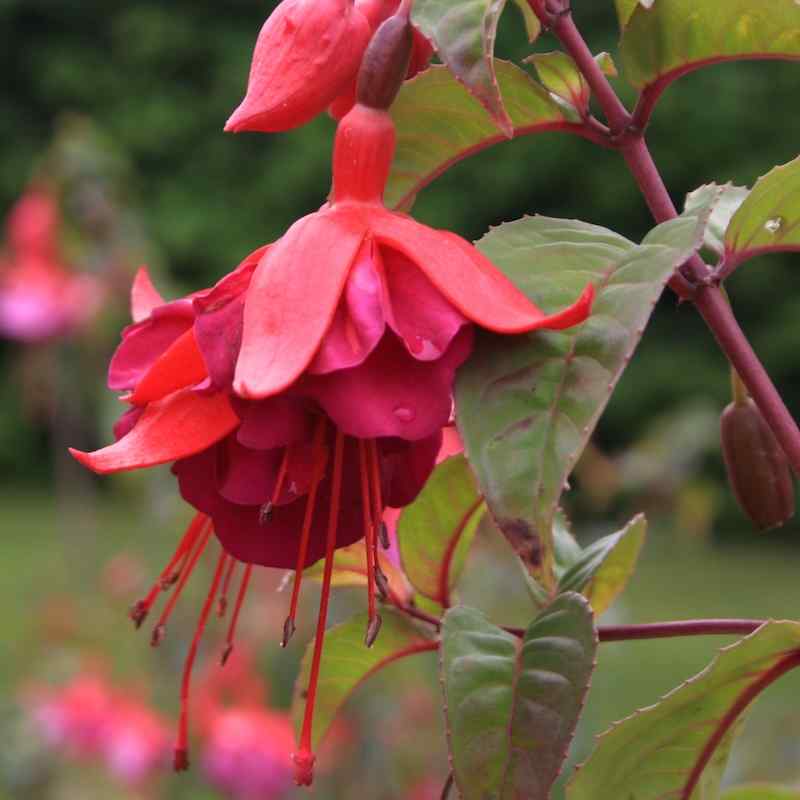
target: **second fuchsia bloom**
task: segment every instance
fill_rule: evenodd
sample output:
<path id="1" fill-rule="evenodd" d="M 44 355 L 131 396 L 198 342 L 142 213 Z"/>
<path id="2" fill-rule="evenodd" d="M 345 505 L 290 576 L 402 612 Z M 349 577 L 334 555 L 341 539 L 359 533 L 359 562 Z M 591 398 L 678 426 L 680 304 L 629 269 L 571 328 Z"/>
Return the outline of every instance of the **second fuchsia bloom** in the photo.
<path id="1" fill-rule="evenodd" d="M 102 292 L 97 280 L 88 275 L 73 274 L 63 264 L 58 243 L 59 211 L 54 197 L 42 187 L 28 190 L 13 208 L 7 223 L 8 256 L 0 259 L 0 335 L 28 343 L 39 342 L 70 333 L 90 319 L 100 308 Z"/>

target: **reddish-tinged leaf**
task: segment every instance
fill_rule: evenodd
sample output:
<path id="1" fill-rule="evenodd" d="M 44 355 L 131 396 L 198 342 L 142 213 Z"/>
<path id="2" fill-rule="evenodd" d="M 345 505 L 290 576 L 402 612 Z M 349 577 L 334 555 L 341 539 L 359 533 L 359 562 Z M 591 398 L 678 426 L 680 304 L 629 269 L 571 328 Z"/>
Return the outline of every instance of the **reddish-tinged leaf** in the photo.
<path id="1" fill-rule="evenodd" d="M 341 624 L 331 628 L 327 632 L 321 662 L 312 738 L 315 749 L 324 737 L 339 709 L 360 683 L 383 667 L 409 655 L 436 650 L 439 644 L 425 637 L 418 628 L 397 612 L 388 609 L 381 612 L 383 621 L 380 634 L 371 649 L 364 646 L 364 634 L 368 621 L 366 613 L 360 614 Z M 304 709 L 304 695 L 309 679 L 313 650 L 313 641 L 306 650 L 295 686 L 292 708 L 292 715 L 299 733 Z"/>
<path id="2" fill-rule="evenodd" d="M 452 75 L 445 67 L 434 65 L 404 84 L 390 112 L 397 128 L 397 148 L 384 198 L 386 206 L 407 209 L 417 193 L 449 168 L 463 159 L 504 140 L 485 109 Z M 560 104 L 521 67 L 497 59 L 495 68 L 516 136 L 528 135 L 551 130 L 563 130 L 586 136 L 588 131 L 584 126 L 568 121 Z"/>
<path id="3" fill-rule="evenodd" d="M 568 328 L 583 321 L 590 314 L 594 293 L 593 286 L 589 283 L 574 304 L 552 315 L 547 315 L 530 302 L 490 261 L 465 240 L 450 232 L 435 230 L 404 216 L 387 212 L 373 217 L 372 227 L 377 239 L 403 253 L 421 269 L 436 287 L 461 313 L 481 327 L 499 333 L 519 333 L 542 329 L 554 330 Z"/>
<path id="4" fill-rule="evenodd" d="M 71 449 L 71 453 L 79 462 L 98 473 L 105 474 L 153 466 L 177 460 L 201 452 L 234 430 L 240 422 L 225 393 L 206 396 L 197 394 L 188 389 L 184 389 L 148 406 L 132 430 L 116 443 L 95 452 L 87 453 Z"/>
<path id="5" fill-rule="evenodd" d="M 137 385 L 129 400 L 133 405 L 144 405 L 159 400 L 180 389 L 200 382 L 207 376 L 208 372 L 193 331 L 191 328 L 182 335 L 156 360 Z"/>
<path id="6" fill-rule="evenodd" d="M 647 89 L 650 93 L 649 103 L 674 80 L 696 69 L 719 62 L 741 59 L 800 59 L 800 16 L 797 3 L 791 0 L 660 0 L 647 4 L 640 2 L 632 8 L 632 0 L 622 3 L 627 9 L 621 9 L 621 18 L 628 17 L 620 45 L 621 62 L 625 76 L 637 89 Z"/>
<path id="7" fill-rule="evenodd" d="M 165 304 L 164 300 L 153 285 L 146 267 L 141 267 L 137 272 L 131 290 L 131 315 L 134 322 L 138 323 L 149 317 L 153 308 Z"/>
<path id="8" fill-rule="evenodd" d="M 800 250 L 800 157 L 790 162 L 776 167 L 759 179 L 733 215 L 724 235 L 726 273 L 736 266 L 757 255 L 771 252 Z"/>
<path id="9" fill-rule="evenodd" d="M 242 345 L 237 365 L 234 386 L 240 396 L 256 399 L 276 394 L 291 385 L 302 373 L 314 357 L 324 334 L 330 325 L 349 272 L 366 232 L 366 223 L 359 213 L 350 213 L 347 207 L 335 211 L 312 214 L 299 220 L 267 253 L 253 275 L 245 304 Z"/>
<path id="10" fill-rule="evenodd" d="M 413 20 L 425 36 L 433 42 L 441 59 L 454 75 L 488 111 L 498 128 L 510 139 L 513 135 L 513 124 L 504 105 L 495 73 L 493 54 L 498 23 L 505 5 L 505 0 L 415 0 L 412 14 Z"/>
<path id="11" fill-rule="evenodd" d="M 336 550 L 332 574 L 331 585 L 340 587 L 349 586 L 367 586 L 367 566 L 365 544 L 363 540 L 353 544 Z M 390 561 L 383 552 L 379 552 L 378 557 L 381 570 L 387 579 L 391 594 L 401 603 L 407 602 L 412 594 L 401 570 Z M 324 563 L 324 558 L 303 571 L 303 579 L 321 581 L 323 577 Z"/>
<path id="12" fill-rule="evenodd" d="M 463 454 L 447 459 L 437 466 L 417 499 L 402 511 L 397 528 L 397 537 L 404 570 L 415 589 L 424 596 L 444 607 L 449 607 L 452 591 L 464 566 L 467 553 L 485 509 L 474 478 Z"/>

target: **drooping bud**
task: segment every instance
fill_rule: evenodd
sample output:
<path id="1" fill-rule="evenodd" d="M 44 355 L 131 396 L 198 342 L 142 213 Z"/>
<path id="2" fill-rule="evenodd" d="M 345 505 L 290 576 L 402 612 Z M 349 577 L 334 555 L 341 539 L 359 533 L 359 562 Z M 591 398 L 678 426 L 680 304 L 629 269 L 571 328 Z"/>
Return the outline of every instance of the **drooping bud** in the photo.
<path id="1" fill-rule="evenodd" d="M 350 0 L 283 0 L 267 20 L 258 37 L 251 67 L 246 97 L 227 122 L 224 130 L 233 132 L 248 131 L 272 132 L 292 129 L 305 123 L 324 110 L 345 89 L 357 70 L 371 33 L 369 22 Z"/>
<path id="2" fill-rule="evenodd" d="M 721 419 L 721 439 L 723 456 L 730 485 L 741 509 L 759 529 L 766 530 L 783 525 L 794 514 L 795 506 L 793 481 L 790 468 L 786 455 L 755 404 L 750 398 L 741 398 L 725 407 Z"/>
<path id="3" fill-rule="evenodd" d="M 407 74 L 412 49 L 413 37 L 406 3 L 402 3 L 398 12 L 384 21 L 376 31 L 364 55 L 359 72 L 356 95 L 357 103 L 379 110 L 388 110 L 395 98 Z"/>

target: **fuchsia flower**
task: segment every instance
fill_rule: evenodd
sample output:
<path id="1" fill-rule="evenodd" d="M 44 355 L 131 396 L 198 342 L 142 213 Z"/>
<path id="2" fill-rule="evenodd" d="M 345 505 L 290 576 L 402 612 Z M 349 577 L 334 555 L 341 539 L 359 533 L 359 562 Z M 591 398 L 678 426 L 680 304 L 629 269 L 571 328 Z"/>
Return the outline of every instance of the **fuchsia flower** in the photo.
<path id="1" fill-rule="evenodd" d="M 236 800 L 269 800 L 283 795 L 292 784 L 292 772 L 290 756 L 294 748 L 294 735 L 292 723 L 288 715 L 268 711 L 257 705 L 220 708 L 208 730 L 202 757 L 203 770 L 213 784 Z"/>
<path id="2" fill-rule="evenodd" d="M 125 784 L 133 786 L 140 784 L 153 774 L 166 759 L 169 749 L 168 729 L 164 721 L 128 691 L 113 686 L 100 674 L 86 672 L 77 676 L 72 682 L 58 690 L 39 689 L 32 693 L 32 709 L 33 717 L 50 747 L 61 751 L 71 757 L 97 759 L 103 762 L 110 772 Z"/>
<path id="3" fill-rule="evenodd" d="M 88 321 L 99 309 L 102 293 L 96 280 L 88 275 L 71 274 L 64 266 L 60 257 L 58 243 L 59 211 L 53 195 L 41 188 L 31 188 L 18 202 L 9 216 L 7 224 L 7 238 L 10 260 L 0 260 L 0 335 L 30 343 L 41 341 L 66 334 Z"/>
<path id="4" fill-rule="evenodd" d="M 353 106 L 359 66 L 370 39 L 381 23 L 396 11 L 401 0 L 310 0 L 283 0 L 268 18 L 259 35 L 252 62 L 246 97 L 227 122 L 225 129 L 232 132 L 253 131 L 270 132 L 288 130 L 306 123 L 330 106 L 331 114 L 339 120 Z M 409 78 L 427 66 L 433 51 L 427 39 L 415 30 L 413 54 L 408 71 Z"/>
<path id="5" fill-rule="evenodd" d="M 238 561 L 246 563 L 224 653 L 230 654 L 237 619 L 254 564 L 297 570 L 283 644 L 293 634 L 302 571 L 325 556 L 323 588 L 300 744 L 294 756 L 297 783 L 311 784 L 315 757 L 311 751 L 311 731 L 335 549 L 364 538 L 368 568 L 369 646 L 381 627 L 374 594 L 384 581 L 377 560 L 377 541 L 388 541 L 382 519 L 385 508 L 405 506 L 415 498 L 433 468 L 451 412 L 454 373 L 470 354 L 475 326 L 503 334 L 569 327 L 587 318 L 594 294 L 590 285 L 574 305 L 550 317 L 534 306 L 471 244 L 452 233 L 432 229 L 383 207 L 382 198 L 393 155 L 395 132 L 387 110 L 406 71 L 411 44 L 407 7 L 381 25 L 364 57 L 356 106 L 341 120 L 335 138 L 332 199 L 319 211 L 296 222 L 279 241 L 255 252 L 211 289 L 165 304 L 142 272 L 133 288 L 133 325 L 127 328 L 109 369 L 109 387 L 124 393 L 130 408 L 116 425 L 117 443 L 91 454 L 74 452 L 80 461 L 101 474 L 171 462 L 184 498 L 199 512 L 151 593 L 131 613 L 140 625 L 161 591 L 179 582 L 154 632 L 155 644 L 163 635 L 165 621 L 213 531 L 223 547 L 185 667 L 176 768 L 186 768 L 186 722 L 190 674 L 198 643 L 218 590 L 225 597 Z M 387 48 L 401 57 L 385 58 Z"/>
<path id="6" fill-rule="evenodd" d="M 210 781 L 233 800 L 266 800 L 283 796 L 292 783 L 291 753 L 294 747 L 293 727 L 288 714 L 265 710 L 266 687 L 256 671 L 251 653 L 246 648 L 237 650 L 224 672 L 217 670 L 207 672 L 202 681 L 202 704 L 198 715 L 203 738 L 202 769 Z"/>

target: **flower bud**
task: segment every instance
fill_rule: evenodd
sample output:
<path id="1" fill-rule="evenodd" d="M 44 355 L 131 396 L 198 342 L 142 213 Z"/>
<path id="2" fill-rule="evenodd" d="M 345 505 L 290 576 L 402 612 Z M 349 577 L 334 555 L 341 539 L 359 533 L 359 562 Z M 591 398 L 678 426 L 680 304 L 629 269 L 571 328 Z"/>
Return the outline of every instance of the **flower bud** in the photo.
<path id="1" fill-rule="evenodd" d="M 306 123 L 323 110 L 345 90 L 357 70 L 371 33 L 369 22 L 350 0 L 283 0 L 268 19 L 260 32 L 253 56 L 246 97 L 227 122 L 225 129 L 232 132 L 249 131 L 273 132 L 292 129 Z"/>
<path id="2" fill-rule="evenodd" d="M 356 102 L 368 107 L 381 110 L 388 110 L 395 98 L 407 73 L 412 49 L 413 37 L 407 9 L 403 4 L 397 13 L 383 22 L 374 35 L 364 55 L 359 74 L 356 95 Z"/>
<path id="3" fill-rule="evenodd" d="M 747 398 L 727 405 L 721 417 L 721 443 L 729 483 L 742 510 L 760 530 L 765 530 L 780 526 L 793 516 L 795 508 L 793 480 L 786 455 L 752 399 Z"/>

